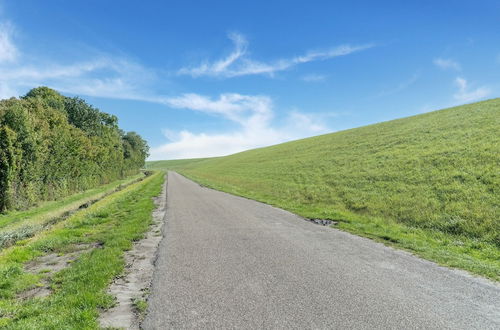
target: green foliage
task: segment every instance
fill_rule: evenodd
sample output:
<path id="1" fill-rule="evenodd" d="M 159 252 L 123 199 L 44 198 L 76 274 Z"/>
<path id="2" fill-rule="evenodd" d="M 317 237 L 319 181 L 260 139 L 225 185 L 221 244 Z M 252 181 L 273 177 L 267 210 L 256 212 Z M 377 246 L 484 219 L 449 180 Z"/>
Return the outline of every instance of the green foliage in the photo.
<path id="1" fill-rule="evenodd" d="M 16 149 L 14 146 L 14 142 L 17 134 L 8 127 L 0 127 L 0 212 L 10 208 L 13 202 L 12 183 L 16 170 L 16 162 L 17 154 Z"/>
<path id="2" fill-rule="evenodd" d="M 89 135 L 94 135 L 101 136 L 106 134 L 106 129 L 117 129 L 118 127 L 117 123 L 118 121 L 117 117 L 115 116 L 100 112 L 98 109 L 86 103 L 83 99 L 76 97 L 72 98 L 65 98 L 64 103 L 64 108 L 67 113 L 68 121 L 74 126 L 84 131 Z"/>
<path id="3" fill-rule="evenodd" d="M 102 112 L 88 104 L 83 99 L 66 97 L 47 87 L 39 87 L 32 90 L 20 99 L 0 100 L 0 146 L 0 211 L 15 209 L 25 209 L 43 200 L 52 200 L 136 173 L 142 167 L 147 156 L 147 144 L 135 133 L 125 133 L 119 129 L 116 117 Z M 132 135 L 133 141 L 138 143 L 130 143 Z"/>
<path id="4" fill-rule="evenodd" d="M 23 97 L 24 99 L 29 98 L 38 98 L 45 104 L 49 107 L 63 111 L 64 109 L 65 97 L 61 95 L 57 92 L 47 87 L 39 87 L 31 90 Z"/>
<path id="5" fill-rule="evenodd" d="M 124 159 L 125 157 L 126 167 L 133 168 L 139 168 L 144 167 L 145 163 L 145 159 L 149 156 L 149 148 L 146 141 L 142 139 L 140 135 L 134 132 L 127 132 L 123 137 Z"/>
<path id="6" fill-rule="evenodd" d="M 249 151 L 225 157 L 204 160 L 153 162 L 147 165 L 152 168 L 166 168 L 175 170 L 205 185 L 275 205 L 306 217 L 338 220 L 341 228 L 387 241 L 408 242 L 400 245 L 413 250 L 422 249 L 414 242 L 425 242 L 429 236 L 446 243 L 435 243 L 435 255 L 446 250 L 443 246 L 447 244 L 454 251 L 487 260 L 499 260 L 500 234 L 500 98 L 486 101 L 301 140 Z M 443 253 L 438 261 L 450 264 Z M 498 273 L 500 267 L 497 261 L 495 268 Z M 436 260 L 429 251 L 429 258 Z"/>

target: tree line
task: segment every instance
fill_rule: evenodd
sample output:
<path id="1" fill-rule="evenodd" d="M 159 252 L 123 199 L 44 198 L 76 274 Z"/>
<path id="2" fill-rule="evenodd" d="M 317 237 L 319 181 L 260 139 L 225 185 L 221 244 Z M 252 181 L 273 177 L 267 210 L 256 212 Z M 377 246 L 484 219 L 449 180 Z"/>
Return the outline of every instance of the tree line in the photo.
<path id="1" fill-rule="evenodd" d="M 119 128 L 117 117 L 100 111 L 79 97 L 67 97 L 47 87 L 39 87 L 31 90 L 23 97 L 0 100 L 0 212 L 15 209 L 26 209 L 40 201 L 56 199 L 137 173 L 144 165 L 149 149 L 147 143 L 136 132 L 125 132 Z"/>

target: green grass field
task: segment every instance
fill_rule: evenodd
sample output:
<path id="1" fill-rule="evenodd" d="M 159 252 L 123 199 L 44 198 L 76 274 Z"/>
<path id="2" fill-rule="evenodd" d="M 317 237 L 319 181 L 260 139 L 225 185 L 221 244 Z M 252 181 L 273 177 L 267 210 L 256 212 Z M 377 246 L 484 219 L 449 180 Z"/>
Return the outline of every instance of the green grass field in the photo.
<path id="1" fill-rule="evenodd" d="M 138 182 L 133 183 L 119 191 L 115 192 L 47 229 L 38 233 L 33 237 L 19 241 L 13 246 L 0 250 L 0 328 L 13 329 L 91 329 L 100 328 L 97 321 L 99 310 L 109 308 L 114 304 L 114 300 L 106 291 L 112 280 L 124 270 L 124 252 L 132 247 L 132 242 L 142 238 L 152 221 L 152 212 L 155 206 L 152 197 L 159 195 L 164 178 L 162 173 L 158 172 Z M 76 252 L 83 246 L 87 248 L 74 259 L 66 268 L 52 273 L 47 269 L 42 269 L 37 272 L 29 271 L 26 266 L 44 256 L 62 256 Z M 24 293 L 49 283 L 52 294 L 44 297 L 32 297 Z"/>
<path id="2" fill-rule="evenodd" d="M 500 280 L 500 98 L 433 112 L 420 115 L 244 152 L 220 158 L 148 162 L 149 168 L 174 170 L 204 185 L 274 205 L 309 218 L 321 218 L 339 221 L 338 228 L 362 235 L 412 251 L 421 256 L 445 265 L 461 268 L 496 280 Z"/>

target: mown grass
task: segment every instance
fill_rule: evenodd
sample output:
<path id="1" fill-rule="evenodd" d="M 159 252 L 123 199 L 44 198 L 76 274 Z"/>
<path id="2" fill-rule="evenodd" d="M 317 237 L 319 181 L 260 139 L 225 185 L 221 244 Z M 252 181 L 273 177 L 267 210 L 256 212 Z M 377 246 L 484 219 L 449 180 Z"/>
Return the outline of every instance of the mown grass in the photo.
<path id="1" fill-rule="evenodd" d="M 225 157 L 207 159 L 155 162 L 147 166 L 174 170 L 204 185 L 271 204 L 309 218 L 321 218 L 339 221 L 339 228 L 410 250 L 421 256 L 448 266 L 458 267 L 496 280 L 500 280 L 500 98 L 433 112 L 411 117 L 253 150 Z"/>
<path id="2" fill-rule="evenodd" d="M 159 195 L 164 174 L 156 173 L 145 179 L 107 197 L 70 217 L 64 221 L 30 239 L 19 242 L 15 245 L 0 252 L 0 327 L 10 329 L 94 329 L 99 327 L 97 321 L 99 310 L 111 307 L 114 303 L 113 298 L 105 292 L 113 278 L 120 274 L 124 267 L 123 251 L 131 249 L 133 241 L 141 239 L 152 221 L 151 213 L 154 208 L 152 197 Z M 51 281 L 52 294 L 44 298 L 19 299 L 18 294 L 39 285 L 44 273 L 32 274 L 24 270 L 24 265 L 37 257 L 51 253 L 67 253 L 79 244 L 99 243 L 100 247 L 84 253 L 68 267 L 54 275 Z"/>
<path id="3" fill-rule="evenodd" d="M 110 192 L 122 185 L 125 185 L 144 176 L 145 174 L 141 173 L 136 175 L 112 182 L 104 185 L 62 198 L 58 200 L 42 202 L 37 206 L 26 210 L 4 212 L 6 213 L 0 213 L 0 230 L 15 223 L 22 222 L 28 220 L 34 221 L 35 219 L 57 217 L 68 211 L 72 210 L 92 200 L 97 199 Z"/>

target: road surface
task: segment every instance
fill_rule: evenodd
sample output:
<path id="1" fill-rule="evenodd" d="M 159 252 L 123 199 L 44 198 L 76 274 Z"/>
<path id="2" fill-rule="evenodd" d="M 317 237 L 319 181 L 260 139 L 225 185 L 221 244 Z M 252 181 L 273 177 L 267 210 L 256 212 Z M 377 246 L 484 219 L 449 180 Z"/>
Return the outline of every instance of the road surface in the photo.
<path id="1" fill-rule="evenodd" d="M 275 328 L 298 329 L 417 329 L 500 329 L 500 286 L 486 280 L 475 278 L 459 271 L 451 270 L 372 241 L 330 228 L 313 224 L 285 211 L 263 204 L 205 188 L 171 171 L 168 178 L 166 225 L 164 229 L 164 238 L 160 244 L 147 315 L 143 325 L 144 329 L 266 329 Z"/>

